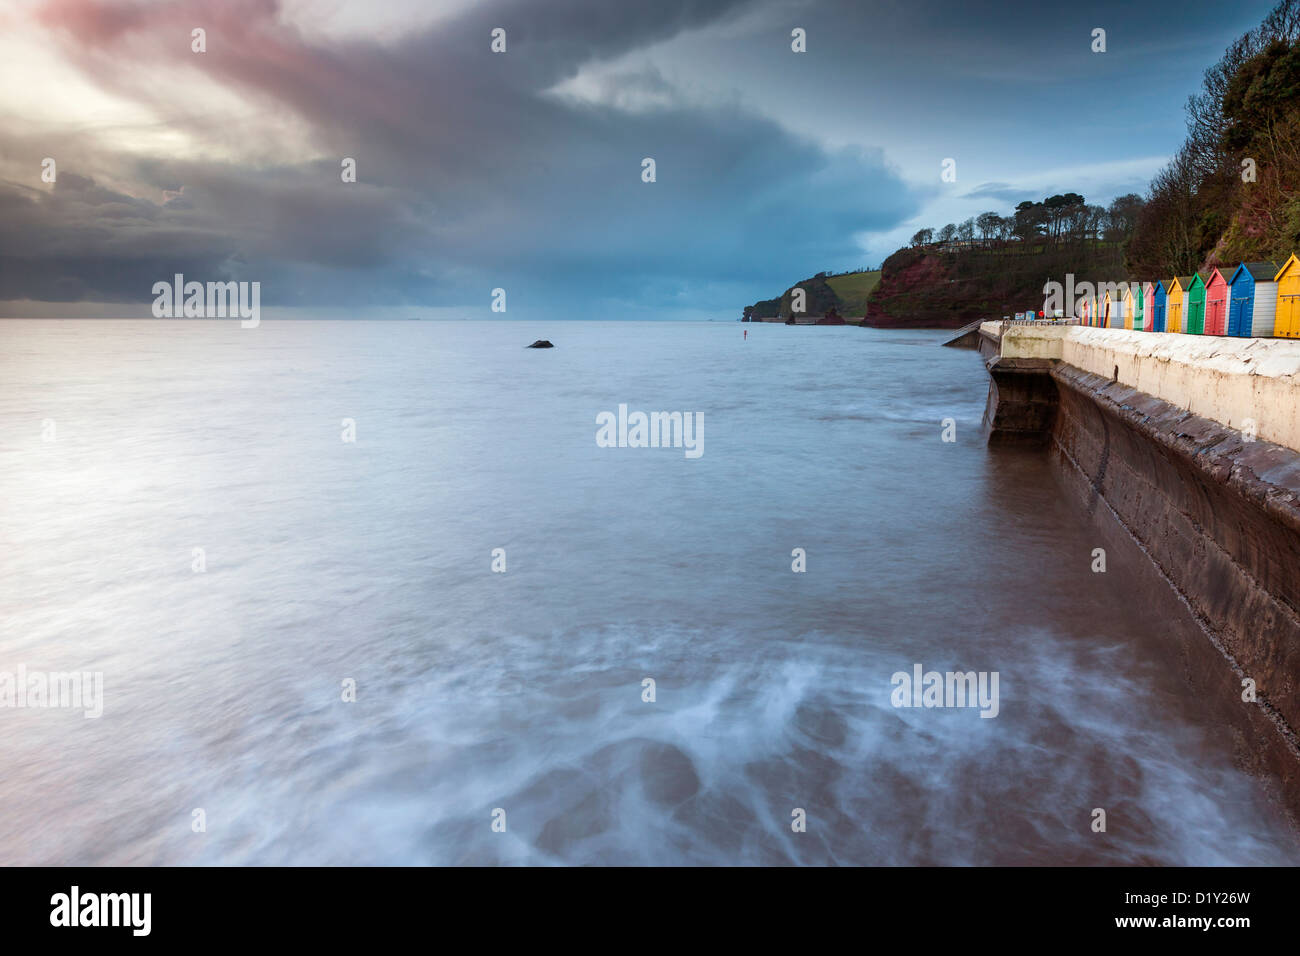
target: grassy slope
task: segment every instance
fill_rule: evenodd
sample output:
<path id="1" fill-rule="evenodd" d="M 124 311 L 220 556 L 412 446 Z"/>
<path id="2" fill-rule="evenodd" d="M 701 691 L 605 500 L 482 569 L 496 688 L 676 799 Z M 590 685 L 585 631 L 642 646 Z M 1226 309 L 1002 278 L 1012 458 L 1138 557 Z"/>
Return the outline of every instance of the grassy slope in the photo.
<path id="1" fill-rule="evenodd" d="M 826 278 L 827 283 L 843 302 L 839 309 L 840 314 L 846 318 L 859 318 L 864 314 L 867 300 L 880 281 L 881 271 L 869 271 Z"/>
<path id="2" fill-rule="evenodd" d="M 761 301 L 755 304 L 754 314 L 761 317 L 788 313 L 791 293 L 795 287 L 803 288 L 808 298 L 806 307 L 809 314 L 821 315 L 829 306 L 834 305 L 842 317 L 851 322 L 858 321 L 864 313 L 867 300 L 871 293 L 879 283 L 881 274 L 878 270 L 830 277 L 823 279 L 811 278 L 802 280 L 786 290 L 779 298 Z M 827 288 L 834 301 L 823 301 L 827 296 L 823 294 Z"/>

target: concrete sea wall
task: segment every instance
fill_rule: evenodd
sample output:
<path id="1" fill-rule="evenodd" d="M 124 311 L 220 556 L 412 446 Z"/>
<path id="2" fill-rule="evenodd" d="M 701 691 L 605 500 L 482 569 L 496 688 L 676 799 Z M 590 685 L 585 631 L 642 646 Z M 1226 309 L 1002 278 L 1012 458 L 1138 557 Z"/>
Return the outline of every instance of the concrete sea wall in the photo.
<path id="1" fill-rule="evenodd" d="M 1054 360 L 1120 383 L 1237 430 L 1254 426 L 1257 437 L 1300 451 L 1300 341 L 1169 334 L 1156 334 L 1104 328 L 1011 326 L 1000 336 L 1002 357 Z"/>
<path id="2" fill-rule="evenodd" d="M 1035 443 L 1049 449 L 1087 508 L 1107 510 L 1134 539 L 1199 620 L 1206 640 L 1184 647 L 1179 666 L 1232 725 L 1239 738 L 1239 764 L 1274 781 L 1294 821 L 1300 815 L 1300 537 L 1300 342 L 1241 340 L 1075 327 L 1002 326 L 993 322 L 982 327 L 980 348 L 992 377 L 985 425 L 991 442 Z M 1252 684 L 1256 699 L 1241 699 Z"/>

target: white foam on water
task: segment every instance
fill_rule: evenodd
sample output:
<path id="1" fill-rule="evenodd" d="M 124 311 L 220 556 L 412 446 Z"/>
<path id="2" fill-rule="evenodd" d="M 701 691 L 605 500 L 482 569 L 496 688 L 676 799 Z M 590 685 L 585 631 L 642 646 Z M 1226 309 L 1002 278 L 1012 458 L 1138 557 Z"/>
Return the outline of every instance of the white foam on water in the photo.
<path id="1" fill-rule="evenodd" d="M 1229 735 L 1150 654 L 1148 635 L 1168 625 L 1126 573 L 1080 577 L 1070 570 L 1094 543 L 1077 507 L 1055 488 L 1046 458 L 990 456 L 975 432 L 988 382 L 979 361 L 913 333 L 765 334 L 742 344 L 733 326 L 578 323 L 541 331 L 516 323 L 265 323 L 254 333 L 212 323 L 7 323 L 0 392 L 0 665 L 105 671 L 105 717 L 13 710 L 0 713 L 0 863 L 712 864 L 1296 863 L 1300 856 L 1254 780 L 1233 768 Z M 595 446 L 595 413 L 618 405 L 704 412 L 707 442 L 703 458 Z M 891 674 L 918 663 L 931 670 L 999 671 L 1000 713 L 890 706 Z M 542 331 L 558 345 L 544 356 L 521 349 Z M 493 547 L 507 548 L 507 574 L 489 571 Z M 958 442 L 940 442 L 942 418 L 958 419 Z M 1108 833 L 1091 832 L 1091 808 L 1107 809 Z M 357 420 L 358 442 L 340 442 L 341 418 Z M 58 421 L 58 442 L 40 441 L 44 418 Z M 808 572 L 791 572 L 794 547 L 807 550 Z M 357 680 L 357 702 L 341 702 L 342 679 Z M 793 809 L 807 811 L 807 833 L 791 832 Z M 193 547 L 206 549 L 207 571 L 191 571 Z M 193 809 L 206 811 L 207 833 L 191 832 Z M 507 811 L 506 833 L 490 829 L 496 807 Z M 641 700 L 645 677 L 656 680 L 656 702 Z"/>

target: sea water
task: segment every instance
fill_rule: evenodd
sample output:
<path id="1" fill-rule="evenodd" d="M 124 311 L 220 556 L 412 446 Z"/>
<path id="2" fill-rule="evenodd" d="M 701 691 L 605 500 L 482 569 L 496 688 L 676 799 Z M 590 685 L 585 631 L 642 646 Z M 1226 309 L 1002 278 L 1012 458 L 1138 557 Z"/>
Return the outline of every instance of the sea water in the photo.
<path id="1" fill-rule="evenodd" d="M 1295 863 L 1300 855 L 1254 779 L 1235 769 L 1229 733 L 1184 685 L 1160 636 L 1196 625 L 1114 553 L 1106 573 L 1093 572 L 1096 531 L 1044 453 L 990 451 L 979 436 L 988 377 L 974 352 L 940 348 L 941 333 L 722 323 L 350 322 L 0 321 L 0 672 L 101 674 L 102 713 L 52 706 L 0 707 L 0 863 L 93 864 L 1186 864 Z M 597 441 L 600 417 L 621 408 L 688 415 L 703 425 L 702 453 Z M 911 690 L 900 703 L 895 675 L 980 674 L 997 707 L 927 706 Z M 554 350 L 523 348 L 545 336 Z"/>

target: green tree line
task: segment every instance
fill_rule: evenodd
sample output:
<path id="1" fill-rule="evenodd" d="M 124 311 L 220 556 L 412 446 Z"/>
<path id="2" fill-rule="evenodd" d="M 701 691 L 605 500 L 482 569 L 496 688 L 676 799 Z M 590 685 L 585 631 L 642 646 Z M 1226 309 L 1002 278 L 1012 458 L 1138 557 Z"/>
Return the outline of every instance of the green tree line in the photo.
<path id="1" fill-rule="evenodd" d="M 1126 251 L 1126 267 L 1135 275 L 1186 275 L 1199 268 L 1249 261 L 1283 260 L 1300 247 L 1300 0 L 1282 0 L 1258 27 L 1235 39 L 1218 62 L 1205 72 L 1202 87 L 1186 104 L 1188 136 L 1172 160 L 1155 177 Z"/>
<path id="2" fill-rule="evenodd" d="M 1100 241 L 1125 244 L 1133 235 L 1144 201 L 1134 193 L 1119 197 L 1106 207 L 1087 203 L 1082 195 L 1072 192 L 1049 196 L 1040 202 L 1024 201 L 1017 205 L 1010 215 L 1004 216 L 995 211 L 984 212 L 959 224 L 950 223 L 937 230 L 930 228 L 919 229 L 911 238 L 910 245 L 943 251 L 967 248 L 1004 248 L 1015 244 L 1037 248 Z"/>

